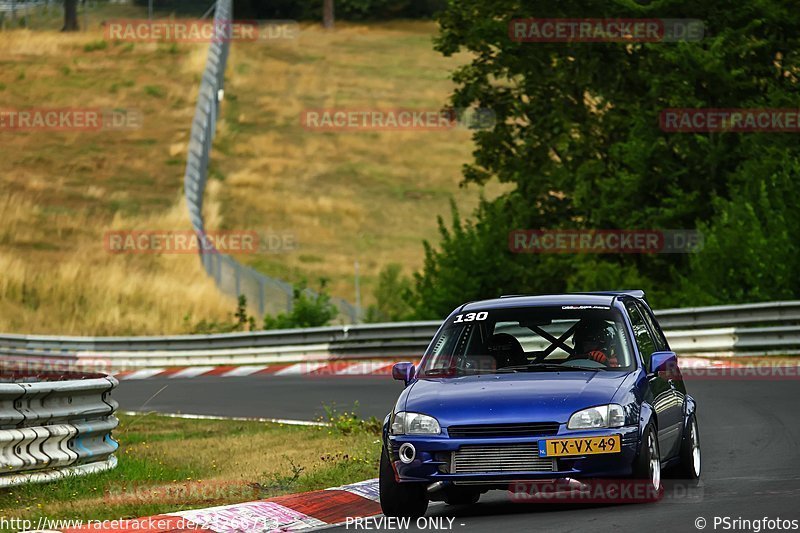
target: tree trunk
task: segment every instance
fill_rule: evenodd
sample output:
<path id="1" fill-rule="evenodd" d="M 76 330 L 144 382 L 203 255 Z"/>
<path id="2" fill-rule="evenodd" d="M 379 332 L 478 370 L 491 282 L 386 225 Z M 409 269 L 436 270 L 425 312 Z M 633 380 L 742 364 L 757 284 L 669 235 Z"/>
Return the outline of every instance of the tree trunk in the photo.
<path id="1" fill-rule="evenodd" d="M 78 17 L 77 10 L 78 0 L 64 0 L 64 25 L 61 30 L 62 32 L 79 31 Z"/>
<path id="2" fill-rule="evenodd" d="M 323 0 L 323 25 L 325 29 L 334 29 L 334 0 Z"/>

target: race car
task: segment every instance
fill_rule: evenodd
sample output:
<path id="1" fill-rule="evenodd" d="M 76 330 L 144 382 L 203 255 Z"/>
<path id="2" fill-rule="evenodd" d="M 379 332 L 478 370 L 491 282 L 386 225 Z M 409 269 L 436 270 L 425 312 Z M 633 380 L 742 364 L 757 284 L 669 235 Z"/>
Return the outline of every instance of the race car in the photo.
<path id="1" fill-rule="evenodd" d="M 383 425 L 379 483 L 381 508 L 386 516 L 416 517 L 424 515 L 431 499 L 453 504 L 473 504 L 489 489 L 509 490 L 513 483 L 561 480 L 626 479 L 639 480 L 657 492 L 662 489 L 662 468 L 685 480 L 698 480 L 702 469 L 695 399 L 688 395 L 674 354 L 641 290 L 612 292 L 506 297 L 464 304 L 453 311 L 441 325 L 417 367 L 410 363 L 398 363 L 392 368 L 393 377 L 407 384 Z"/>

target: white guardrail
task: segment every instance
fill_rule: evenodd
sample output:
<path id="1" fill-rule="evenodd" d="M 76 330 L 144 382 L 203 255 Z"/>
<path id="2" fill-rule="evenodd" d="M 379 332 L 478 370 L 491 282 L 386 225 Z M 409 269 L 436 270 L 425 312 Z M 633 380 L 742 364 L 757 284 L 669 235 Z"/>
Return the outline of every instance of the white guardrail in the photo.
<path id="1" fill-rule="evenodd" d="M 118 405 L 109 395 L 118 382 L 115 378 L 97 374 L 41 374 L 28 376 L 0 373 L 0 488 L 27 483 L 40 482 L 112 469 L 118 464 L 114 453 L 119 446 L 110 434 L 119 425 L 114 413 Z"/>
<path id="2" fill-rule="evenodd" d="M 348 359 L 415 358 L 423 353 L 440 323 L 440 321 L 372 324 L 206 335 L 179 335 L 155 337 L 77 337 L 22 335 L 0 335 L 0 363 L 12 368 L 16 363 L 29 364 L 38 361 L 45 366 L 92 369 L 108 372 L 140 368 L 172 366 L 239 365 Z M 661 310 L 656 313 L 673 349 L 681 355 L 722 356 L 785 355 L 800 353 L 800 300 L 741 305 Z"/>

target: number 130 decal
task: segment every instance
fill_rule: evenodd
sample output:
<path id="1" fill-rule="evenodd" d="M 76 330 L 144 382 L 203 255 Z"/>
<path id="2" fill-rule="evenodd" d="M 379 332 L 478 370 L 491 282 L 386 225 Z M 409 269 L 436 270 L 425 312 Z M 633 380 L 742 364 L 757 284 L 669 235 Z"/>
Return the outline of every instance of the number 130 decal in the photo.
<path id="1" fill-rule="evenodd" d="M 476 313 L 472 313 L 462 314 L 456 315 L 454 323 L 468 322 L 475 321 L 482 321 L 488 319 L 488 312 L 480 312 Z"/>

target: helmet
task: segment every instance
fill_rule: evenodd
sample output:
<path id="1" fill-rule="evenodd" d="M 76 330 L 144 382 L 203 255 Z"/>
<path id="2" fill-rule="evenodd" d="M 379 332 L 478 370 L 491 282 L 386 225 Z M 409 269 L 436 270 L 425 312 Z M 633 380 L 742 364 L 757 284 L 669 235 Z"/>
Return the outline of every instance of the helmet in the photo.
<path id="1" fill-rule="evenodd" d="M 573 337 L 574 346 L 576 354 L 584 354 L 598 350 L 608 354 L 612 353 L 615 339 L 615 335 L 614 328 L 603 319 L 582 319 L 578 324 L 575 330 Z"/>

